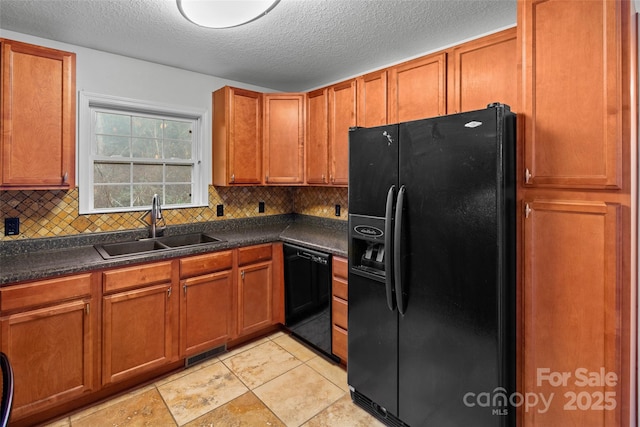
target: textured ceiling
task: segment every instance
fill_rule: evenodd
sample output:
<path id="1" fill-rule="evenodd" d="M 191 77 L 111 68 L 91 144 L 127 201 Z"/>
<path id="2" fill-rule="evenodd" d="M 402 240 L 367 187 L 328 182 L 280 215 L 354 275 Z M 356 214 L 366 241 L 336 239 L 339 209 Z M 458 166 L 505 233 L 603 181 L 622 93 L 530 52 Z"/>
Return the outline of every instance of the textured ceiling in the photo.
<path id="1" fill-rule="evenodd" d="M 304 91 L 345 79 L 515 24 L 516 20 L 516 0 L 281 0 L 269 14 L 246 25 L 227 29 L 207 29 L 192 24 L 181 15 L 174 0 L 0 0 L 0 28 L 39 37 L 122 55 L 282 91 Z"/>

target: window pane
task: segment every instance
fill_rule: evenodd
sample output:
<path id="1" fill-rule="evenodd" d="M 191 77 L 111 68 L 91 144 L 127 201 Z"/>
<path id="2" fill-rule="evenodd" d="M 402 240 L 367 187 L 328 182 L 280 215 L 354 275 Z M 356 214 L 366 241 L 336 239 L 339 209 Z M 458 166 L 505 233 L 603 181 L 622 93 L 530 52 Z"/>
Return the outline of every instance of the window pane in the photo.
<path id="1" fill-rule="evenodd" d="M 131 120 L 129 115 L 114 114 L 98 112 L 96 114 L 96 127 L 95 134 L 120 135 L 131 135 Z"/>
<path id="2" fill-rule="evenodd" d="M 162 205 L 162 185 L 152 185 L 138 184 L 133 186 L 133 206 L 150 206 L 152 202 L 153 195 L 158 194 Z"/>
<path id="3" fill-rule="evenodd" d="M 157 119 L 141 117 L 137 117 L 133 116 L 132 119 L 132 126 L 133 130 L 132 135 L 150 138 L 163 138 L 163 133 L 162 131 L 163 127 L 163 119 Z"/>
<path id="4" fill-rule="evenodd" d="M 192 146 L 191 141 L 165 140 L 164 143 L 164 154 L 166 159 L 191 159 L 192 151 L 191 153 Z"/>
<path id="5" fill-rule="evenodd" d="M 141 158 L 159 159 L 162 158 L 162 140 L 160 139 L 132 138 L 132 157 Z"/>
<path id="6" fill-rule="evenodd" d="M 165 120 L 164 139 L 173 139 L 191 142 L 192 136 L 191 123 Z"/>
<path id="7" fill-rule="evenodd" d="M 166 185 L 166 204 L 187 204 L 191 203 L 191 185 L 185 184 L 181 184 L 179 185 Z"/>
<path id="8" fill-rule="evenodd" d="M 94 186 L 94 204 L 95 208 L 107 208 L 130 207 L 130 185 L 103 185 L 101 186 Z"/>
<path id="9" fill-rule="evenodd" d="M 100 156 L 117 157 L 130 157 L 129 137 L 114 136 L 96 135 L 96 154 Z"/>
<path id="10" fill-rule="evenodd" d="M 148 182 L 161 183 L 163 182 L 163 165 L 133 164 L 133 183 L 144 183 Z"/>
<path id="11" fill-rule="evenodd" d="M 191 183 L 192 179 L 191 177 L 192 173 L 192 166 L 188 166 L 166 165 L 166 171 L 165 182 L 172 182 Z"/>
<path id="12" fill-rule="evenodd" d="M 94 183 L 127 183 L 131 182 L 131 171 L 130 164 L 102 163 L 94 163 Z"/>

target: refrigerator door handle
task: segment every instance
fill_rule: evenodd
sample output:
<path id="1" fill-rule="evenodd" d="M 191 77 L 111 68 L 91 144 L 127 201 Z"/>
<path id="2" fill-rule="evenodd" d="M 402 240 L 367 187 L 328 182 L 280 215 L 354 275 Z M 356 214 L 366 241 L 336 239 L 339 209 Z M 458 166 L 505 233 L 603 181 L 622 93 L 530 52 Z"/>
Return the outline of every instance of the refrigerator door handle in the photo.
<path id="1" fill-rule="evenodd" d="M 406 189 L 404 185 L 402 185 L 398 192 L 395 216 L 394 241 L 393 245 L 394 263 L 395 292 L 398 310 L 403 316 L 406 310 L 405 299 L 403 294 L 402 277 L 402 261 L 401 244 L 402 232 L 403 210 L 404 200 Z"/>
<path id="2" fill-rule="evenodd" d="M 386 202 L 385 217 L 385 224 L 384 237 L 385 251 L 388 255 L 384 258 L 385 268 L 385 281 L 387 305 L 390 311 L 395 310 L 395 304 L 393 294 L 393 282 L 394 278 L 393 263 L 393 245 L 393 241 L 392 237 L 393 231 L 393 225 L 392 221 L 393 215 L 393 208 L 395 192 L 395 185 L 392 185 L 388 191 Z"/>

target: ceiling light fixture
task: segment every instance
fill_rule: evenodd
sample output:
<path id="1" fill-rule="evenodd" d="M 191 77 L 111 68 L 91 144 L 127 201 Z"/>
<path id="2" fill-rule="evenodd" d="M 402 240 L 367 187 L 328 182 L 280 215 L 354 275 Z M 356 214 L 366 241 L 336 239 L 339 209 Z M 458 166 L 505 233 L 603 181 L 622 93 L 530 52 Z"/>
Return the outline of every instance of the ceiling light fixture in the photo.
<path id="1" fill-rule="evenodd" d="M 177 0 L 177 4 L 180 11 L 185 18 L 199 26 L 214 28 L 227 28 L 242 25 L 257 19 L 269 12 L 280 0 Z"/>

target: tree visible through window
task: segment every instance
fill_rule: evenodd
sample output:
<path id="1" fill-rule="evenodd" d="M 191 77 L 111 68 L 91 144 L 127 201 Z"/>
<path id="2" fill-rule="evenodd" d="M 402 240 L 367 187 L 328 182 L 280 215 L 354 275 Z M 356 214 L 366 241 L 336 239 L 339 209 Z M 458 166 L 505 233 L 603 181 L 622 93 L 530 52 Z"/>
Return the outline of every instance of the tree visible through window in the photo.
<path id="1" fill-rule="evenodd" d="M 200 194 L 195 194 L 203 187 L 199 180 L 199 155 L 198 148 L 199 119 L 191 117 L 180 117 L 176 114 L 152 114 L 145 111 L 132 113 L 126 110 L 100 106 L 90 108 L 91 124 L 90 128 L 91 148 L 90 157 L 92 170 L 90 174 L 92 194 L 85 191 L 85 197 L 93 199 L 92 206 L 88 206 L 88 211 L 120 211 L 141 209 L 150 205 L 153 194 L 158 194 L 164 207 L 177 207 L 192 206 L 200 203 L 202 198 Z"/>

